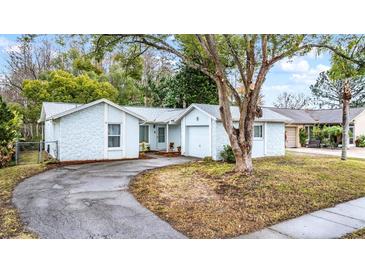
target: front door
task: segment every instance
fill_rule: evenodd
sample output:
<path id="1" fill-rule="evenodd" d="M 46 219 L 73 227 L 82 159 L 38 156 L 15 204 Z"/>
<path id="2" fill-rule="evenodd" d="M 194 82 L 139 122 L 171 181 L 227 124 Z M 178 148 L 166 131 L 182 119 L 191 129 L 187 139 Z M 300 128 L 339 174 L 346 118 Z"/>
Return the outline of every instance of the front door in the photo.
<path id="1" fill-rule="evenodd" d="M 158 126 L 157 129 L 157 147 L 158 150 L 165 150 L 166 148 L 166 130 L 165 126 Z"/>

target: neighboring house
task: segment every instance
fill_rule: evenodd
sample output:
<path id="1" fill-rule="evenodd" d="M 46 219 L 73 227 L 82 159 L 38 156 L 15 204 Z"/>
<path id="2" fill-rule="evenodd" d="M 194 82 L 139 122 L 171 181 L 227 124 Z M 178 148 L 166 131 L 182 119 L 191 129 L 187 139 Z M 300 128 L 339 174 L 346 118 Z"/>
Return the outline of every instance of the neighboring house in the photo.
<path id="1" fill-rule="evenodd" d="M 39 122 L 44 123 L 43 137 L 47 151 L 61 161 L 74 161 L 133 158 L 139 157 L 140 143 L 145 142 L 149 144 L 151 150 L 176 150 L 180 146 L 182 154 L 187 156 L 204 157 L 208 156 L 218 161 L 220 152 L 225 144 L 229 144 L 228 137 L 220 120 L 219 107 L 215 105 L 195 104 L 186 109 L 151 108 L 143 107 L 126 107 L 120 106 L 105 99 L 101 99 L 84 105 L 43 102 L 41 116 Z M 257 119 L 254 124 L 253 157 L 274 156 L 285 155 L 285 124 L 292 120 L 268 108 L 263 108 L 263 116 Z M 234 122 L 238 122 L 239 112 L 237 107 L 231 107 Z"/>
<path id="2" fill-rule="evenodd" d="M 291 109 L 269 108 L 272 110 L 291 119 L 291 122 L 286 123 L 285 132 L 286 130 L 286 147 L 292 148 L 295 147 L 300 147 L 299 132 L 300 128 L 306 128 L 310 140 L 313 137 L 312 130 L 315 125 L 325 125 L 329 126 L 342 124 L 342 109 L 313 110 L 299 110 Z M 351 136 L 349 139 L 349 146 L 354 145 L 354 140 L 360 135 L 365 134 L 365 108 L 351 108 L 349 117 Z"/>

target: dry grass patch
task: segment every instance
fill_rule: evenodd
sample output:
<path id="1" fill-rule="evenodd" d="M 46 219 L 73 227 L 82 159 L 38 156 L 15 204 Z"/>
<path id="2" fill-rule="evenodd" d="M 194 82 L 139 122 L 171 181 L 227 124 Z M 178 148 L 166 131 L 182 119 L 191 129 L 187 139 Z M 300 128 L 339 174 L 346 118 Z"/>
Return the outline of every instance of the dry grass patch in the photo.
<path id="1" fill-rule="evenodd" d="M 35 235 L 25 230 L 19 216 L 17 211 L 12 204 L 11 200 L 13 191 L 16 185 L 26 178 L 32 176 L 45 170 L 45 166 L 39 165 L 33 164 L 35 165 L 23 165 L 4 168 L 0 169 L 0 239 L 5 238 L 34 238 Z"/>
<path id="2" fill-rule="evenodd" d="M 346 239 L 365 239 L 365 228 L 358 230 L 352 233 L 350 233 L 344 236 L 343 238 Z"/>
<path id="3" fill-rule="evenodd" d="M 167 221 L 175 228 L 191 238 L 224 238 L 233 237 L 255 231 L 278 222 L 305 214 L 323 208 L 333 206 L 338 203 L 357 198 L 365 195 L 365 162 L 358 160 L 342 161 L 336 158 L 326 157 L 314 157 L 290 154 L 285 157 L 269 158 L 255 160 L 255 171 L 253 175 L 248 177 L 232 173 L 233 165 L 216 162 L 197 162 L 176 166 L 171 166 L 155 170 L 139 175 L 131 186 L 131 190 L 140 202 L 163 219 Z"/>

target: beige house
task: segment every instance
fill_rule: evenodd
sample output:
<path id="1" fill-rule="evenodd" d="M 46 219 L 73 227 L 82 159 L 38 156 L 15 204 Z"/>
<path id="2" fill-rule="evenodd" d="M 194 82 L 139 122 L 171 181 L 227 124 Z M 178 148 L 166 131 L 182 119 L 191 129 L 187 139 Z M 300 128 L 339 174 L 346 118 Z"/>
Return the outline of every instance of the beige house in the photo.
<path id="1" fill-rule="evenodd" d="M 312 132 L 313 126 L 318 125 L 325 125 L 329 126 L 342 124 L 342 109 L 313 110 L 279 109 L 281 108 L 272 108 L 270 109 L 278 113 L 291 119 L 291 122 L 285 124 L 286 147 L 292 148 L 296 147 L 300 147 L 299 133 L 299 129 L 305 127 L 308 132 L 308 136 L 312 136 Z M 352 137 L 349 138 L 349 145 L 354 145 L 356 138 L 360 135 L 365 135 L 365 107 L 361 108 L 351 108 L 349 117 L 350 123 L 350 130 L 352 133 Z"/>

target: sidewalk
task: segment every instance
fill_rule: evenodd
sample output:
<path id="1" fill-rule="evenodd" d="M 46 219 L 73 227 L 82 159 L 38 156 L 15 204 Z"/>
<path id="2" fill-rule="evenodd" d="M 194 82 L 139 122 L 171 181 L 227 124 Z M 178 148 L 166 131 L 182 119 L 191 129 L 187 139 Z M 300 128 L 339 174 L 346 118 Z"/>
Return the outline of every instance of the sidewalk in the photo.
<path id="1" fill-rule="evenodd" d="M 341 157 L 341 149 L 336 149 L 316 148 L 308 148 L 302 147 L 300 148 L 286 148 L 287 151 L 289 151 L 302 154 L 310 154 L 325 155 L 332 156 Z M 347 151 L 347 156 L 350 158 L 356 158 L 365 159 L 365 148 L 355 147 L 350 147 Z"/>
<path id="2" fill-rule="evenodd" d="M 240 236 L 237 238 L 248 239 L 288 239 L 292 238 L 297 239 L 324 239 L 339 238 L 349 233 L 365 227 L 365 197 L 337 205 L 334 207 L 324 209 L 283 222 L 250 234 Z"/>

